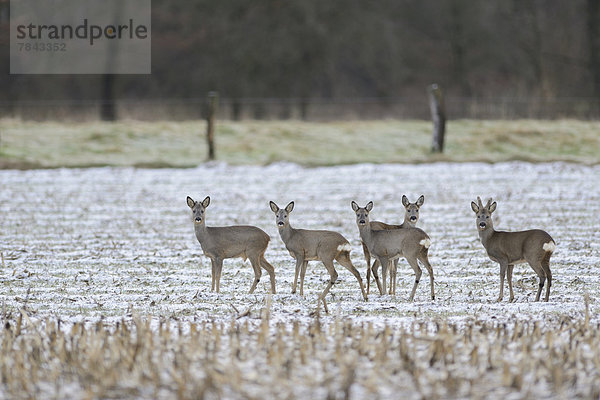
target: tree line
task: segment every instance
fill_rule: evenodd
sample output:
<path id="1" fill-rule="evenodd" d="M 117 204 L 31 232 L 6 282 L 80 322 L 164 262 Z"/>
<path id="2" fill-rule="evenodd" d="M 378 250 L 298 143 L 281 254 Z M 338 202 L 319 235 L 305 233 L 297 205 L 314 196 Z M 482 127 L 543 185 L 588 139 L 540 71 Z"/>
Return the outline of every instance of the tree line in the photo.
<path id="1" fill-rule="evenodd" d="M 423 96 L 426 85 L 436 81 L 450 95 L 468 98 L 477 97 L 600 98 L 600 0 L 498 0 L 480 1 L 458 0 L 380 0 L 373 2 L 358 0 L 257 0 L 250 2 L 240 0 L 222 1 L 206 0 L 182 1 L 152 0 L 152 75 L 9 75 L 8 1 L 0 1 L 0 24 L 2 52 L 0 98 L 6 108 L 13 102 L 37 100 L 102 100 L 107 104 L 104 116 L 108 119 L 116 117 L 110 105 L 116 99 L 173 99 L 198 98 L 213 90 L 230 99 L 268 98 L 377 98 Z"/>

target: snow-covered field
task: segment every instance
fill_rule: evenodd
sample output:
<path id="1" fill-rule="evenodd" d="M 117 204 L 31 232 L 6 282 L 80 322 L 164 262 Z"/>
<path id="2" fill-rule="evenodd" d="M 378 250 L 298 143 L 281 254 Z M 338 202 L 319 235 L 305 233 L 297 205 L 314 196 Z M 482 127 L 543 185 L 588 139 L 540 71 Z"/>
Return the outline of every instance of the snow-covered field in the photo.
<path id="1" fill-rule="evenodd" d="M 429 300 L 429 280 L 425 269 L 413 303 L 407 301 L 415 276 L 404 259 L 399 264 L 397 297 L 379 295 L 372 284 L 368 302 L 363 302 L 356 279 L 338 264 L 339 282 L 331 289 L 328 302 L 331 315 L 320 315 L 320 322 L 326 325 L 341 320 L 354 327 L 370 324 L 376 329 L 404 330 L 416 323 L 449 323 L 459 330 L 473 322 L 511 325 L 536 322 L 542 329 L 553 330 L 561 321 L 582 319 L 585 313 L 584 296 L 590 294 L 591 324 L 599 324 L 597 299 L 600 289 L 600 167 L 561 163 L 532 164 L 515 162 L 490 165 L 481 163 L 404 165 L 357 165 L 307 169 L 293 164 L 254 166 L 203 165 L 193 169 L 149 169 L 113 168 L 0 171 L 0 250 L 4 259 L 0 271 L 0 297 L 4 318 L 24 310 L 32 322 L 59 319 L 67 323 L 82 322 L 88 327 L 101 320 L 111 326 L 120 321 L 131 321 L 132 315 L 142 315 L 155 328 L 162 319 L 186 324 L 213 321 L 227 323 L 236 319 L 250 321 L 250 330 L 260 324 L 260 310 L 264 308 L 270 281 L 265 271 L 254 295 L 247 294 L 253 275 L 249 261 L 225 260 L 220 294 L 210 293 L 210 262 L 203 255 L 194 234 L 186 196 L 199 200 L 210 194 L 211 203 L 206 216 L 208 225 L 251 224 L 264 229 L 272 238 L 265 256 L 276 269 L 277 294 L 271 297 L 270 319 L 272 326 L 312 325 L 318 297 L 329 277 L 322 263 L 309 263 L 303 296 L 291 292 L 295 264 L 280 239 L 268 201 L 273 200 L 282 207 L 292 200 L 296 201 L 290 223 L 295 227 L 337 230 L 353 244 L 352 260 L 365 279 L 365 264 L 350 200 L 355 200 L 362 206 L 373 199 L 371 218 L 397 224 L 403 219 L 402 193 L 414 201 L 421 194 L 426 195 L 418 225 L 431 236 L 430 260 L 434 269 L 436 301 Z M 509 304 L 507 287 L 503 303 L 496 303 L 499 289 L 499 266 L 488 259 L 479 241 L 470 202 L 478 196 L 496 199 L 495 228 L 509 230 L 540 228 L 549 232 L 558 244 L 551 261 L 553 283 L 549 303 L 534 302 L 538 279 L 527 264 L 514 267 L 515 301 Z M 392 385 L 377 392 L 383 398 L 394 393 Z"/>

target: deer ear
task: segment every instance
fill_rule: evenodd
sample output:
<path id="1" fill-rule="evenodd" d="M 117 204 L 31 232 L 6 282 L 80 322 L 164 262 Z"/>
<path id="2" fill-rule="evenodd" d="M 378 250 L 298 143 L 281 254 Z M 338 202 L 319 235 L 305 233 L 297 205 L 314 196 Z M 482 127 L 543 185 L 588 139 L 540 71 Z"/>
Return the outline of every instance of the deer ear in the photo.
<path id="1" fill-rule="evenodd" d="M 366 205 L 365 209 L 369 212 L 372 210 L 373 206 L 373 202 L 371 201 Z"/>
<path id="2" fill-rule="evenodd" d="M 291 213 L 294 208 L 294 202 L 292 201 L 286 206 L 285 210 L 287 213 Z"/>
<path id="3" fill-rule="evenodd" d="M 402 203 L 404 207 L 407 207 L 410 203 L 406 195 L 403 195 L 402 198 Z"/>
<path id="4" fill-rule="evenodd" d="M 275 213 L 277 213 L 279 211 L 279 207 L 272 201 L 269 202 L 269 203 L 271 210 Z"/>
<path id="5" fill-rule="evenodd" d="M 423 205 L 424 201 L 424 195 L 421 195 L 418 199 L 416 203 L 417 206 L 420 207 Z"/>
<path id="6" fill-rule="evenodd" d="M 498 203 L 494 202 L 488 207 L 489 212 L 491 213 L 495 211 L 497 206 L 497 204 Z"/>
<path id="7" fill-rule="evenodd" d="M 471 206 L 472 210 L 476 213 L 478 213 L 480 209 L 478 205 L 474 202 L 471 202 Z"/>
<path id="8" fill-rule="evenodd" d="M 357 203 L 354 201 L 352 201 L 351 204 L 352 208 L 354 212 L 358 211 L 359 207 Z"/>
<path id="9" fill-rule="evenodd" d="M 189 196 L 187 196 L 187 205 L 191 208 L 193 208 L 195 204 L 195 201 Z"/>
<path id="10" fill-rule="evenodd" d="M 209 206 L 210 202 L 210 198 L 208 195 L 202 202 L 202 206 L 205 208 L 207 208 Z"/>

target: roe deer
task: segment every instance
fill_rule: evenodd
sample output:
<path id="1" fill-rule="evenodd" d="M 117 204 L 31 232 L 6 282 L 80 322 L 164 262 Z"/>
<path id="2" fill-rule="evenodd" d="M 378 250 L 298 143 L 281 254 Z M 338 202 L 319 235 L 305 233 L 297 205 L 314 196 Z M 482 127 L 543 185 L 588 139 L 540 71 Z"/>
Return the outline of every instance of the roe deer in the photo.
<path id="1" fill-rule="evenodd" d="M 370 225 L 373 230 L 385 230 L 400 229 L 410 227 L 415 227 L 419 217 L 419 210 L 424 202 L 424 195 L 420 196 L 415 203 L 411 203 L 408 199 L 406 195 L 402 195 L 402 203 L 405 208 L 404 220 L 402 224 L 398 225 L 387 224 L 379 221 L 371 221 Z M 370 294 L 371 269 L 376 271 L 379 265 L 379 262 L 376 258 L 371 268 L 370 265 L 370 255 L 368 248 L 363 241 L 362 245 L 367 265 L 367 294 Z M 389 294 L 395 294 L 396 284 L 396 278 L 398 259 L 394 259 L 390 275 L 390 285 Z M 383 294 L 379 280 L 376 280 L 380 293 Z"/>
<path id="2" fill-rule="evenodd" d="M 289 216 L 294 207 L 294 201 L 290 202 L 284 209 L 280 209 L 272 200 L 269 204 L 276 217 L 276 222 L 281 238 L 290 254 L 296 261 L 294 282 L 292 288 L 292 293 L 296 292 L 298 277 L 300 272 L 300 295 L 303 295 L 303 284 L 308 261 L 318 260 L 322 261 L 330 276 L 330 281 L 319 297 L 322 301 L 326 312 L 328 312 L 325 298 L 331 287 L 335 282 L 338 276 L 333 263 L 335 259 L 356 277 L 359 283 L 363 298 L 367 302 L 367 297 L 361 277 L 358 271 L 353 265 L 350 258 L 351 245 L 340 233 L 323 230 L 317 230 L 295 229 L 290 225 Z"/>
<path id="3" fill-rule="evenodd" d="M 540 229 L 514 232 L 496 231 L 493 226 L 491 215 L 496 209 L 497 204 L 490 198 L 484 207 L 479 196 L 476 203 L 471 201 L 471 207 L 476 215 L 476 223 L 480 239 L 490 259 L 500 264 L 500 290 L 498 301 L 502 301 L 505 274 L 507 274 L 510 294 L 510 303 L 514 300 L 512 281 L 512 275 L 514 264 L 527 262 L 533 269 L 539 277 L 539 286 L 535 301 L 539 301 L 546 278 L 548 282 L 544 301 L 548 302 L 552 278 L 549 262 L 552 254 L 556 247 L 556 243 L 548 233 Z"/>
<path id="4" fill-rule="evenodd" d="M 352 201 L 351 205 L 356 215 L 356 220 L 359 230 L 361 239 L 367 246 L 370 253 L 379 260 L 382 267 L 382 279 L 383 289 L 381 294 L 385 294 L 386 290 L 387 269 L 390 261 L 403 256 L 411 266 L 415 272 L 415 280 L 409 300 L 413 300 L 422 272 L 417 260 L 422 262 L 425 267 L 428 271 L 430 277 L 431 295 L 432 300 L 435 300 L 434 287 L 434 279 L 433 270 L 428 259 L 428 249 L 431 243 L 430 239 L 426 233 L 420 229 L 411 227 L 407 228 L 390 230 L 373 230 L 370 225 L 369 220 L 369 213 L 373 207 L 373 201 L 369 202 L 364 208 L 359 207 L 357 203 Z M 373 270 L 376 281 L 380 280 L 375 270 Z"/>
<path id="5" fill-rule="evenodd" d="M 272 295 L 276 293 L 274 267 L 263 257 L 271 237 L 262 230 L 253 226 L 238 226 L 210 227 L 205 225 L 205 210 L 210 203 L 209 195 L 201 202 L 197 202 L 188 196 L 187 203 L 192 210 L 195 233 L 205 255 L 211 259 L 212 267 L 212 276 L 211 291 L 216 290 L 218 294 L 220 287 L 220 279 L 224 259 L 241 257 L 245 261 L 248 257 L 254 271 L 255 278 L 251 286 L 249 294 L 253 293 L 261 277 L 261 267 L 267 271 L 270 277 Z"/>

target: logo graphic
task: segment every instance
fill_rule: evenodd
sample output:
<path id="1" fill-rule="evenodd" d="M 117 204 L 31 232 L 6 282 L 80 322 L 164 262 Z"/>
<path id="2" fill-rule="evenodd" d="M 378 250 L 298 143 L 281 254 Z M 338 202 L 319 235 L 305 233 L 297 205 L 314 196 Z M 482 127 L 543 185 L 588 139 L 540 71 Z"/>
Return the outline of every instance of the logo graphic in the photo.
<path id="1" fill-rule="evenodd" d="M 10 9 L 10 73 L 15 74 L 149 74 L 151 70 L 151 0 L 11 0 Z"/>

